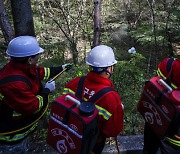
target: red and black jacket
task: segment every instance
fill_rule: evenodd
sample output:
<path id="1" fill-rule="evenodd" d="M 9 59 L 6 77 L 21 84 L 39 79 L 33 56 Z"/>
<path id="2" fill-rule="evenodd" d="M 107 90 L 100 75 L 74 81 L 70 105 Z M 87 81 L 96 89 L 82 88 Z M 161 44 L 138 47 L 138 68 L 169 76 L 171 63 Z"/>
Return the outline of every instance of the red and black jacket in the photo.
<path id="1" fill-rule="evenodd" d="M 56 67 L 48 68 L 35 66 L 31 67 L 28 65 L 12 60 L 8 64 L 7 63 L 0 72 L 0 82 L 6 80 L 10 77 L 15 76 L 19 76 L 25 78 L 27 82 L 21 80 L 17 80 L 11 81 L 5 83 L 0 86 L 0 143 L 9 143 L 18 141 L 22 139 L 34 130 L 36 123 L 30 127 L 27 127 L 27 129 L 23 129 L 22 128 L 29 125 L 34 122 L 37 118 L 47 106 L 48 102 L 48 94 L 50 93 L 49 89 L 44 88 L 41 83 L 42 80 L 46 80 L 52 77 L 62 71 L 62 67 Z M 17 133 L 14 129 L 19 130 L 23 130 Z M 12 132 L 16 133 L 9 133 L 12 135 L 8 135 L 7 131 Z"/>

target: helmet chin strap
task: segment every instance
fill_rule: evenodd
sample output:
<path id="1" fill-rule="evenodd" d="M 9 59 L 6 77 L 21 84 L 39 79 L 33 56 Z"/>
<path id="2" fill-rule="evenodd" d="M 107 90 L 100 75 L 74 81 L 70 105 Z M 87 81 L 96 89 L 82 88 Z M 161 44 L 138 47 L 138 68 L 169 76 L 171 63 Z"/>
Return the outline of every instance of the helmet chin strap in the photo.
<path id="1" fill-rule="evenodd" d="M 106 69 L 105 72 L 107 72 L 109 75 L 109 79 L 111 76 L 113 74 Z"/>
<path id="2" fill-rule="evenodd" d="M 109 79 L 111 77 L 112 73 L 109 71 L 108 71 L 107 67 L 100 68 L 98 67 L 93 67 L 93 71 L 96 72 L 107 72 L 105 73 L 109 74 Z"/>

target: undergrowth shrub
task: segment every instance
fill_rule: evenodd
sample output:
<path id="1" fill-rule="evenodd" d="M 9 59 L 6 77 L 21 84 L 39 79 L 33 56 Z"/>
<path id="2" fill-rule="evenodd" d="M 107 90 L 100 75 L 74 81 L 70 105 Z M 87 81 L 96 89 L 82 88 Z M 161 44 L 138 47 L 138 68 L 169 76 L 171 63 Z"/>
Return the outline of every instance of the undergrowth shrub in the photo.
<path id="1" fill-rule="evenodd" d="M 144 121 L 138 112 L 136 107 L 138 102 L 144 85 L 145 79 L 145 63 L 146 59 L 141 54 L 135 53 L 136 54 L 132 54 L 130 60 L 126 61 L 119 61 L 115 67 L 115 70 L 112 77 L 113 77 L 113 82 L 115 86 L 115 88 L 118 92 L 120 95 L 124 105 L 124 113 L 125 111 L 124 118 L 124 124 L 125 122 L 124 128 L 123 135 L 130 135 L 139 134 L 143 133 L 143 127 Z"/>

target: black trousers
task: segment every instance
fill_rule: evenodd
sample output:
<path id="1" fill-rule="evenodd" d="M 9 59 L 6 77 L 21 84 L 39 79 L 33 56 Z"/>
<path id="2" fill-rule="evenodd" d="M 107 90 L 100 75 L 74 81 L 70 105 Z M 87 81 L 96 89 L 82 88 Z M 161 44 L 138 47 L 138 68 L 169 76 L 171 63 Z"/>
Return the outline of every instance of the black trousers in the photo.
<path id="1" fill-rule="evenodd" d="M 180 147 L 175 146 L 170 144 L 170 143 L 165 140 L 160 140 L 154 133 L 150 127 L 147 123 L 145 123 L 144 134 L 144 146 L 143 153 L 146 154 L 156 154 L 160 147 L 161 154 L 180 154 Z"/>
<path id="2" fill-rule="evenodd" d="M 96 154 L 101 154 L 101 152 L 102 152 L 105 145 L 105 143 L 106 139 L 102 140 L 102 141 L 97 143 L 93 149 L 92 151 Z"/>
<path id="3" fill-rule="evenodd" d="M 160 141 L 159 139 L 154 133 L 151 129 L 149 125 L 146 123 L 145 122 L 144 133 L 144 147 L 143 152 L 144 150 L 144 154 L 156 154 L 156 153 L 158 150 L 160 146 Z"/>

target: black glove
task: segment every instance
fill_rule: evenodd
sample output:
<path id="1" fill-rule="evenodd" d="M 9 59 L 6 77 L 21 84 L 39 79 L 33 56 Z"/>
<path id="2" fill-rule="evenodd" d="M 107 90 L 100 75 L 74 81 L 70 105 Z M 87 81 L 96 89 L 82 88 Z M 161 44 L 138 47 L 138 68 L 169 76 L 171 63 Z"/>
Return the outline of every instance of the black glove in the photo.
<path id="1" fill-rule="evenodd" d="M 66 67 L 67 71 L 71 69 L 72 68 L 72 64 L 68 63 L 63 65 L 62 64 L 63 71 Z"/>

